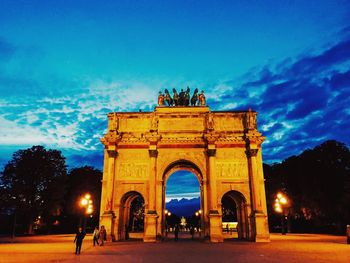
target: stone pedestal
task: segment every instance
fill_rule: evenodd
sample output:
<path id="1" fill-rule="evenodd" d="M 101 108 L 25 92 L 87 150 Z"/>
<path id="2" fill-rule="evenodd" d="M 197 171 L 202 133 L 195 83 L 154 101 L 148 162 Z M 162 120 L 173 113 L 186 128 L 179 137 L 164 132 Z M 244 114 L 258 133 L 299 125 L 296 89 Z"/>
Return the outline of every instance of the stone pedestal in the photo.
<path id="1" fill-rule="evenodd" d="M 217 212 L 219 211 L 215 210 L 210 210 L 209 215 L 208 214 L 209 218 L 210 238 L 210 241 L 214 243 L 223 242 L 222 227 L 222 215 Z"/>
<path id="2" fill-rule="evenodd" d="M 110 241 L 115 241 L 114 229 L 114 222 L 115 216 L 113 211 L 107 211 L 109 212 L 104 212 L 102 216 L 100 216 L 100 226 L 104 226 L 106 230 L 107 236 L 107 240 Z"/>
<path id="3" fill-rule="evenodd" d="M 255 242 L 270 242 L 270 238 L 268 224 L 267 216 L 264 213 L 260 212 L 256 212 L 254 213 L 255 233 Z"/>
<path id="4" fill-rule="evenodd" d="M 156 242 L 157 232 L 157 220 L 158 216 L 155 211 L 151 210 L 153 211 L 148 211 L 148 212 L 145 216 L 145 223 L 144 236 L 143 241 L 146 242 Z"/>

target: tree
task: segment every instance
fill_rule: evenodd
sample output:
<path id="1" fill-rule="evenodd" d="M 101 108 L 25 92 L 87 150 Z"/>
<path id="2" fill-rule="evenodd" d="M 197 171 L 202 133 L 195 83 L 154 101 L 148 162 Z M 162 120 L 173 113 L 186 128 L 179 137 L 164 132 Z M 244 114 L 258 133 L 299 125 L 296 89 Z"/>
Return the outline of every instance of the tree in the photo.
<path id="1" fill-rule="evenodd" d="M 346 224 L 350 221 L 350 211 L 346 208 L 350 207 L 350 152 L 346 145 L 336 141 L 333 140 L 325 142 L 311 150 L 307 150 L 298 156 L 293 156 L 283 161 L 282 163 L 264 167 L 266 178 L 268 201 L 274 200 L 272 196 L 278 189 L 285 191 L 293 203 L 293 209 L 294 221 L 299 224 L 295 226 L 303 231 L 339 232 L 343 232 Z M 269 206 L 273 206 L 270 202 Z M 300 226 L 304 225 L 304 229 Z"/>
<path id="2" fill-rule="evenodd" d="M 14 218 L 21 218 L 20 222 L 24 227 L 24 231 L 30 234 L 33 233 L 33 229 L 34 221 L 39 218 L 45 223 L 50 225 L 53 218 L 61 213 L 64 194 L 64 185 L 67 174 L 65 160 L 60 151 L 48 149 L 47 151 L 43 146 L 34 146 L 28 149 L 16 151 L 13 155 L 11 160 L 7 163 L 0 177 L 1 185 L 0 194 L 2 201 L 1 207 L 9 213 L 13 213 Z"/>
<path id="3" fill-rule="evenodd" d="M 102 182 L 102 175 L 101 171 L 89 166 L 85 166 L 83 167 L 75 168 L 70 171 L 68 175 L 67 188 L 67 194 L 65 197 L 65 207 L 64 212 L 67 217 L 65 230 L 72 231 L 76 230 L 77 223 L 83 214 L 83 210 L 79 205 L 79 199 L 87 193 L 90 193 L 93 204 L 93 211 L 92 218 L 90 223 L 96 225 L 98 224 L 100 205 Z"/>

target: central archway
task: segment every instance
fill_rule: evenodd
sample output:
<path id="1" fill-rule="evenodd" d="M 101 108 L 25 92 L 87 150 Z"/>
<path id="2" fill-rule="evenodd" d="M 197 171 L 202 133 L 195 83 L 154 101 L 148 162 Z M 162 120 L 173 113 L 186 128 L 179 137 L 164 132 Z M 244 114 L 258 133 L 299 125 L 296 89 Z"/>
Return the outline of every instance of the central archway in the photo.
<path id="1" fill-rule="evenodd" d="M 203 213 L 204 209 L 203 190 L 203 179 L 202 174 L 199 168 L 193 163 L 189 161 L 185 160 L 179 160 L 170 164 L 165 171 L 163 177 L 163 194 L 162 207 L 163 213 L 162 220 L 162 233 L 163 237 L 168 237 L 168 231 L 173 232 L 176 224 L 180 225 L 180 230 L 184 233 L 190 234 L 192 228 L 197 233 L 197 237 L 204 237 L 204 229 L 205 227 Z M 167 193 L 168 181 L 170 181 L 175 177 L 180 177 L 185 175 L 183 174 L 187 174 L 187 176 L 193 176 L 193 178 L 197 183 L 197 192 L 196 196 L 192 195 L 187 195 L 179 190 L 176 198 L 183 197 L 189 199 L 195 197 L 199 198 L 198 206 L 197 209 L 192 209 L 187 211 L 182 214 L 177 214 L 178 218 L 174 218 L 173 211 L 167 207 L 167 201 L 169 201 L 169 196 L 167 199 Z M 186 184 L 185 180 L 182 184 Z M 195 202 L 197 201 L 193 200 Z"/>

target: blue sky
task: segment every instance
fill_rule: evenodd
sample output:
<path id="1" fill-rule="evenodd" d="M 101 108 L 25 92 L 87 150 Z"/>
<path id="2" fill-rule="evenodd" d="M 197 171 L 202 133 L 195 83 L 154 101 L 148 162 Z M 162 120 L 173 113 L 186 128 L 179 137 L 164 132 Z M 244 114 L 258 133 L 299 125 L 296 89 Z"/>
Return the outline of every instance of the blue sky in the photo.
<path id="1" fill-rule="evenodd" d="M 314 146 L 328 139 L 335 139 L 350 145 L 350 1 L 341 0 L 315 1 L 155 1 L 13 1 L 0 0 L 0 166 L 5 165 L 15 150 L 40 144 L 62 150 L 70 167 L 87 164 L 102 168 L 102 146 L 99 141 L 107 127 L 106 114 L 111 111 L 154 110 L 158 90 L 171 87 L 182 88 L 188 86 L 205 90 L 211 110 L 245 110 L 250 107 L 259 112 L 259 128 L 267 138 L 263 146 L 264 160 L 270 164 Z"/>

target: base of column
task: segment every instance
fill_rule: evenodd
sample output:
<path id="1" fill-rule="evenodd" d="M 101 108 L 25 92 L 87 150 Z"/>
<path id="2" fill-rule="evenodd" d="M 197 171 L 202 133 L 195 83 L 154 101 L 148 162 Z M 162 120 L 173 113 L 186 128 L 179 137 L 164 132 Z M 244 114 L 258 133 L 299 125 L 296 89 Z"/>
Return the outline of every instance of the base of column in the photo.
<path id="1" fill-rule="evenodd" d="M 155 210 L 149 210 L 145 216 L 145 226 L 143 242 L 156 242 L 157 240 L 157 220 L 158 216 Z"/>
<path id="2" fill-rule="evenodd" d="M 223 242 L 222 227 L 222 217 L 217 210 L 210 210 L 209 215 L 209 224 L 210 238 L 210 242 L 215 243 Z"/>
<path id="3" fill-rule="evenodd" d="M 269 232 L 267 216 L 264 213 L 260 212 L 256 212 L 254 213 L 255 229 L 255 242 L 270 242 L 270 236 Z"/>
<path id="4" fill-rule="evenodd" d="M 100 220 L 99 225 L 101 226 L 99 227 L 104 226 L 107 234 L 107 240 L 110 241 L 115 241 L 115 239 L 114 226 L 113 226 L 115 215 L 113 211 L 106 211 L 100 216 Z"/>

